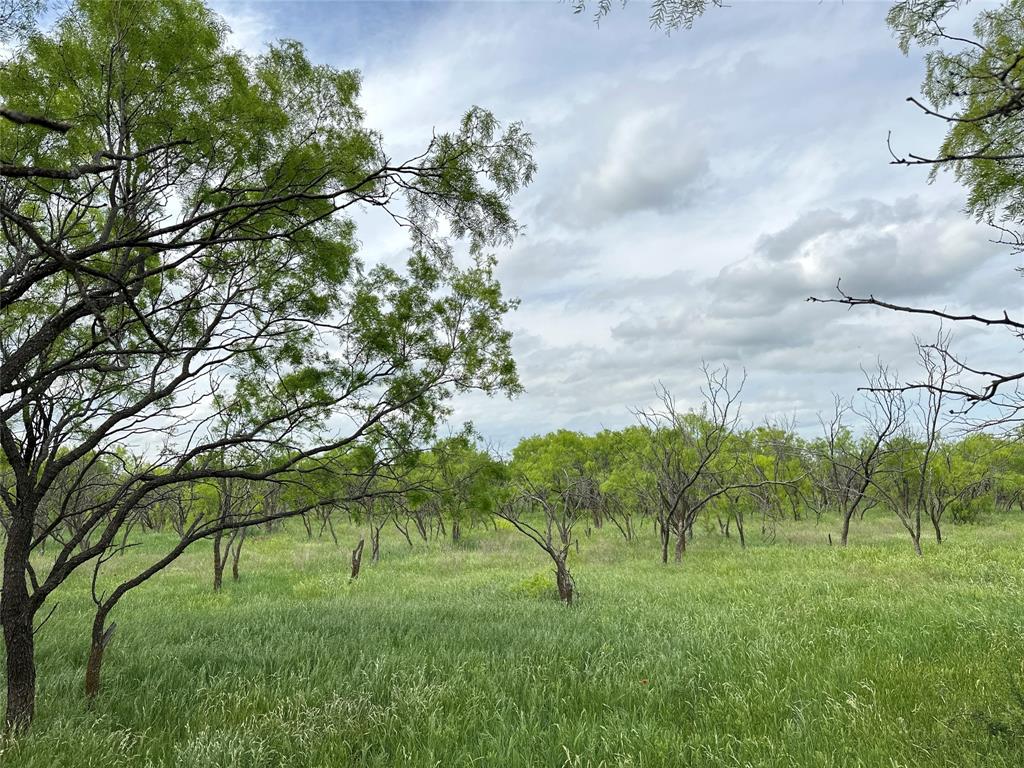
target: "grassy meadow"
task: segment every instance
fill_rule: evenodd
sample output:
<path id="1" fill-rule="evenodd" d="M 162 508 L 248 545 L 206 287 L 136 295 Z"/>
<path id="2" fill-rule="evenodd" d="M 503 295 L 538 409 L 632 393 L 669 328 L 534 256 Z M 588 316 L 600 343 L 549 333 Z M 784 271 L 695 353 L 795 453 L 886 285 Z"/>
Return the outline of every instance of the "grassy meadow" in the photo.
<path id="1" fill-rule="evenodd" d="M 3 768 L 85 766 L 403 766 L 408 768 L 490 766 L 1024 766 L 1024 703 L 1015 692 L 1024 682 L 1024 525 L 1018 522 L 949 528 L 947 542 L 917 558 L 890 520 L 856 524 L 849 550 L 828 547 L 825 525 L 790 522 L 770 545 L 753 533 L 747 549 L 701 529 L 683 565 L 659 565 L 651 528 L 629 545 L 611 528 L 583 538 L 571 561 L 579 592 L 577 606 L 559 604 L 546 555 L 510 530 L 467 530 L 464 543 L 408 546 L 392 531 L 379 564 L 364 563 L 361 578 L 349 584 L 348 550 L 359 536 L 355 528 L 340 528 L 341 549 L 326 538 L 307 541 L 301 526 L 246 541 L 240 580 L 211 591 L 210 546 L 197 547 L 158 578 L 127 596 L 111 617 L 119 625 L 106 657 L 102 692 L 91 710 L 81 696 L 91 604 L 85 575 L 58 595 L 59 607 L 39 634 L 39 702 L 32 734 L 0 745 Z M 162 543 L 154 534 L 141 549 L 129 550 L 115 567 L 142 564 Z"/>

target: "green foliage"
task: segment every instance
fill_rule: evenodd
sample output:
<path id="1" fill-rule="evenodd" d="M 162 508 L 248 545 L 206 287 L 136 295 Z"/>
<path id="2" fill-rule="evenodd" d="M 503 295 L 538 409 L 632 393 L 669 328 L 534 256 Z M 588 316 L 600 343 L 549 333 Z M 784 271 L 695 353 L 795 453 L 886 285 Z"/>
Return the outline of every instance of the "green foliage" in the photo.
<path id="1" fill-rule="evenodd" d="M 236 431 L 285 422 L 289 432 L 323 423 L 347 396 L 349 408 L 370 415 L 381 393 L 359 394 L 385 384 L 385 402 L 403 414 L 407 433 L 429 434 L 444 413 L 443 402 L 452 392 L 472 388 L 515 394 L 520 388 L 502 319 L 515 303 L 503 297 L 485 248 L 509 243 L 518 231 L 507 201 L 533 175 L 532 141 L 519 124 L 502 127 L 491 113 L 472 107 L 454 132 L 436 134 L 417 162 L 396 166 L 384 153 L 382 138 L 362 125 L 358 74 L 312 63 L 300 43 L 285 40 L 252 57 L 226 47 L 224 21 L 194 0 L 82 1 L 68 8 L 51 30 L 33 34 L 0 73 L 6 107 L 72 121 L 66 136 L 0 119 L 1 161 L 16 167 L 64 170 L 97 161 L 106 169 L 67 179 L 36 178 L 4 182 L 16 247 L 36 251 L 40 242 L 52 244 L 6 283 L 0 329 L 11 339 L 12 360 L 36 345 L 48 319 L 65 312 L 46 339 L 41 362 L 65 360 L 69 372 L 58 384 L 109 393 L 112 410 L 146 397 L 154 365 L 164 385 L 174 364 L 196 356 L 198 364 L 230 370 L 232 386 L 218 391 L 218 404 Z M 403 195 L 414 250 L 403 272 L 380 266 L 365 272 L 356 255 L 355 227 L 343 211 L 360 201 L 386 206 Z M 475 263 L 458 267 L 453 257 L 453 239 L 467 240 Z M 130 301 L 107 296 L 110 284 L 126 280 Z M 48 262 L 57 248 L 75 276 Z M 77 201 L 70 211 L 58 211 L 69 198 Z M 110 329 L 111 339 L 97 338 L 97 329 Z"/>
<path id="2" fill-rule="evenodd" d="M 698 18 L 702 16 L 710 6 L 723 7 L 727 4 L 722 0 L 650 0 L 649 19 L 651 26 L 669 33 L 683 29 L 690 29 Z M 628 0 L 597 0 L 593 2 L 586 0 L 572 0 L 571 5 L 575 14 L 583 13 L 592 7 L 594 19 L 598 22 L 610 13 L 616 4 L 626 7 Z"/>
<path id="3" fill-rule="evenodd" d="M 1010 0 L 978 12 L 970 41 L 948 34 L 946 17 L 966 4 L 958 0 L 904 0 L 895 4 L 889 13 L 889 21 L 905 53 L 913 45 L 926 47 L 926 74 L 922 90 L 932 110 L 946 116 L 949 128 L 932 173 L 948 166 L 968 190 L 968 209 L 980 218 L 995 222 L 1005 220 L 1019 222 L 1024 216 L 1024 158 L 1021 154 L 1021 135 L 1024 122 L 1024 1 Z"/>

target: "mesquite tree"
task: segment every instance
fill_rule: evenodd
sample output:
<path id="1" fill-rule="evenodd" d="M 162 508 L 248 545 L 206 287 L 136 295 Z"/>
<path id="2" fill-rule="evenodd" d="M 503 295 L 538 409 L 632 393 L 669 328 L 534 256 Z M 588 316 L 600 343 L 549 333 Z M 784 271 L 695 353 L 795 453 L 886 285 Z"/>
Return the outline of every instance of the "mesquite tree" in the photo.
<path id="1" fill-rule="evenodd" d="M 743 384 L 730 389 L 728 369 L 714 370 L 704 365 L 705 386 L 701 390 L 703 401 L 699 411 L 683 411 L 669 391 L 663 387 L 658 388 L 659 406 L 635 411 L 636 419 L 649 434 L 643 460 L 646 474 L 657 497 L 656 515 L 663 563 L 668 563 L 670 542 L 675 537 L 675 561 L 681 561 L 695 521 L 711 501 L 744 483 L 735 480 L 734 467 L 739 458 L 729 454 L 727 447 L 737 428 L 739 420 L 739 399 Z"/>
<path id="2" fill-rule="evenodd" d="M 29 35 L 0 70 L 0 405 L 0 449 L 5 467 L 0 503 L 6 533 L 0 618 L 6 651 L 7 727 L 25 728 L 34 715 L 36 682 L 34 620 L 71 574 L 105 557 L 148 499 L 172 486 L 228 478 L 258 482 L 278 478 L 299 464 L 372 440 L 395 449 L 432 433 L 453 390 L 514 391 L 519 387 L 502 318 L 508 309 L 484 249 L 509 242 L 517 231 L 507 200 L 533 174 L 530 137 L 516 124 L 503 130 L 488 112 L 474 107 L 453 132 L 436 134 L 416 158 L 396 163 L 384 152 L 382 137 L 361 125 L 357 74 L 311 63 L 299 43 L 282 41 L 255 58 L 225 46 L 225 24 L 194 0 L 79 0 L 45 32 Z M 411 233 L 412 252 L 405 270 L 360 264 L 349 208 L 381 207 Z M 200 522 L 125 588 L 144 582 L 201 537 L 298 513 L 295 507 L 276 507 L 271 513 Z M 85 505 L 42 504 L 49 493 L 76 494 L 86 466 L 116 466 L 102 494 Z M 468 242 L 468 258 L 456 258 L 452 237 Z M 49 538 L 46 562 L 32 559 Z"/>
<path id="3" fill-rule="evenodd" d="M 934 492 L 931 486 L 934 476 L 933 468 L 948 416 L 945 401 L 948 381 L 958 372 L 951 368 L 951 358 L 942 352 L 948 349 L 949 338 L 941 333 L 933 345 L 918 345 L 923 368 L 926 372 L 926 383 L 917 389 L 920 395 L 919 399 L 908 406 L 908 419 L 904 427 L 889 439 L 881 465 L 872 479 L 872 490 L 895 515 L 909 535 L 915 553 L 921 556 L 922 514 L 929 511 L 929 498 Z M 895 386 L 888 390 L 901 397 L 905 396 L 905 387 Z M 937 530 L 937 539 L 941 540 L 941 533 Z"/>
<path id="4" fill-rule="evenodd" d="M 880 367 L 877 373 L 868 377 L 868 386 L 855 403 L 847 403 L 837 397 L 833 411 L 828 418 L 820 418 L 824 437 L 812 447 L 818 458 L 818 484 L 821 488 L 827 505 L 838 513 L 840 520 L 840 545 L 848 546 L 851 522 L 858 513 L 862 516 L 877 501 L 867 492 L 887 453 L 890 439 L 904 427 L 907 418 L 906 404 L 900 392 L 895 389 L 896 379 L 886 368 Z M 849 415 L 854 416 L 860 429 L 860 436 L 855 435 L 847 423 Z"/>
<path id="5" fill-rule="evenodd" d="M 224 521 L 255 516 L 260 512 L 259 500 L 255 493 L 255 484 L 232 477 L 217 478 L 215 515 L 218 521 Z M 249 526 L 241 526 L 230 530 L 218 526 L 216 532 L 212 535 L 213 547 L 213 591 L 220 591 L 223 583 L 223 573 L 229 562 L 232 562 L 232 576 L 236 581 L 239 577 L 239 564 L 242 546 Z"/>
<path id="6" fill-rule="evenodd" d="M 425 488 L 430 498 L 437 503 L 441 521 L 446 514 L 451 520 L 450 533 L 452 543 L 458 543 L 461 539 L 464 525 L 471 525 L 482 516 L 491 519 L 496 500 L 495 489 L 505 481 L 505 466 L 488 452 L 478 447 L 470 431 L 437 442 L 424 457 L 424 467 L 428 473 Z"/>
<path id="7" fill-rule="evenodd" d="M 947 513 L 952 510 L 955 522 L 957 511 L 963 509 L 988 490 L 991 480 L 990 467 L 967 460 L 956 445 L 946 440 L 936 445 L 934 458 L 930 465 L 924 504 L 929 519 L 932 525 L 937 545 L 943 542 L 942 522 Z"/>
<path id="8" fill-rule="evenodd" d="M 522 476 L 515 482 L 513 491 L 496 509 L 495 514 L 513 525 L 515 529 L 532 540 L 550 557 L 555 567 L 556 585 L 560 600 L 567 605 L 572 605 L 576 593 L 575 582 L 567 564 L 575 526 L 588 514 L 584 478 L 567 472 L 556 486 L 540 484 Z"/>

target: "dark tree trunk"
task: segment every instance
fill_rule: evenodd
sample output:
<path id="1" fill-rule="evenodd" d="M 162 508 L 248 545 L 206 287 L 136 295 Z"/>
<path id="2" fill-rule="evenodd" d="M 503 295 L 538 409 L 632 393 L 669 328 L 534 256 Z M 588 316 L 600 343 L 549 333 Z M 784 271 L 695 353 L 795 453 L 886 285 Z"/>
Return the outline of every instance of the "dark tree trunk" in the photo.
<path id="1" fill-rule="evenodd" d="M 4 624 L 4 635 L 6 650 L 7 697 L 6 726 L 8 731 L 26 731 L 34 716 L 36 680 L 36 672 L 34 660 L 34 640 L 30 618 L 28 621 L 10 622 Z"/>
<path id="2" fill-rule="evenodd" d="M 95 614 L 92 630 L 90 652 L 86 670 L 84 690 L 87 700 L 92 701 L 99 692 L 103 659 L 105 650 L 111 639 L 116 628 L 116 623 L 107 628 L 103 627 L 111 605 L 102 607 Z"/>
<path id="3" fill-rule="evenodd" d="M 556 579 L 560 600 L 567 605 L 572 605 L 574 596 L 574 582 L 565 561 L 565 555 L 555 558 L 556 568 Z"/>
<path id="4" fill-rule="evenodd" d="M 7 700 L 5 723 L 7 731 L 24 731 L 29 727 L 34 716 L 36 681 L 33 623 L 35 609 L 27 588 L 26 577 L 28 558 L 31 545 L 33 516 L 17 509 L 8 528 L 4 560 L 3 582 L 0 591 L 0 624 L 2 624 L 6 653 Z"/>
<path id="5" fill-rule="evenodd" d="M 922 531 L 921 520 L 921 511 L 919 506 L 913 519 L 913 525 L 910 532 L 913 543 L 915 554 L 919 556 L 923 555 L 921 544 Z"/>
<path id="6" fill-rule="evenodd" d="M 213 546 L 213 589 L 218 592 L 222 589 L 223 573 L 227 561 L 226 552 L 222 553 L 221 548 L 221 544 L 223 537 L 223 532 L 219 531 L 214 535 Z"/>
<path id="7" fill-rule="evenodd" d="M 458 543 L 461 539 L 461 528 L 460 521 L 456 518 L 452 520 L 451 531 L 451 537 L 453 543 Z"/>
<path id="8" fill-rule="evenodd" d="M 370 536 L 371 534 L 371 561 L 375 563 L 380 561 L 380 538 L 381 528 L 371 527 Z"/>
<path id="9" fill-rule="evenodd" d="M 935 534 L 936 543 L 940 545 L 942 544 L 942 536 L 940 522 L 938 517 L 932 517 L 932 522 Z"/>
<path id="10" fill-rule="evenodd" d="M 241 528 L 234 537 L 234 548 L 232 556 L 232 577 L 234 581 L 239 581 L 239 566 L 241 549 L 247 534 L 247 528 Z"/>
<path id="11" fill-rule="evenodd" d="M 670 536 L 670 523 L 666 521 L 663 523 L 659 524 L 659 534 L 661 541 L 661 560 L 663 564 L 668 564 L 668 555 Z"/>
<path id="12" fill-rule="evenodd" d="M 840 546 L 846 547 L 848 543 L 848 537 L 852 518 L 855 510 L 851 509 L 844 514 L 840 540 Z"/>
<path id="13" fill-rule="evenodd" d="M 361 563 L 362 555 L 365 539 L 361 538 L 356 547 L 352 552 L 351 563 L 351 571 L 350 580 L 354 580 L 358 577 L 361 567 Z"/>
<path id="14" fill-rule="evenodd" d="M 397 519 L 394 519 L 393 521 L 396 528 L 402 534 L 408 545 L 411 549 L 414 546 L 408 532 L 408 520 L 405 529 L 398 523 Z"/>

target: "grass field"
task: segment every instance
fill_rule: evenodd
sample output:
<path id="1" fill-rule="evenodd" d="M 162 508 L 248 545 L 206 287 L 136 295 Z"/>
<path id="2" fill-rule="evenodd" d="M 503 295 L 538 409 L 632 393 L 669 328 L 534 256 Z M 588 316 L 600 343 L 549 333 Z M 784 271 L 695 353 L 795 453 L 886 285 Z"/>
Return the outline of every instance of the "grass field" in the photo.
<path id="1" fill-rule="evenodd" d="M 541 552 L 509 531 L 470 532 L 464 545 L 407 546 L 397 537 L 384 542 L 384 559 L 349 584 L 347 551 L 326 539 L 307 542 L 300 528 L 246 542 L 241 581 L 212 593 L 208 547 L 198 547 L 167 572 L 127 597 L 111 617 L 120 625 L 106 657 L 103 692 L 90 711 L 81 694 L 91 612 L 86 578 L 72 583 L 39 638 L 40 697 L 36 724 L 30 736 L 0 746 L 0 765 L 7 766 L 444 766 L 1024 766 L 1024 706 L 1013 693 L 1024 681 L 1024 526 L 1019 523 L 950 528 L 947 542 L 916 559 L 896 528 L 881 520 L 855 527 L 849 550 L 828 547 L 825 527 L 791 523 L 770 546 L 756 541 L 747 549 L 700 531 L 683 566 L 660 566 L 650 529 L 632 546 L 608 530 L 584 540 L 572 564 L 579 590 L 579 604 L 567 610 L 556 601 L 551 571 Z M 142 563 L 146 552 L 133 549 L 124 560 Z M 342 530 L 343 542 L 356 539 L 355 529 Z M 144 545 L 157 552 L 159 536 Z"/>

